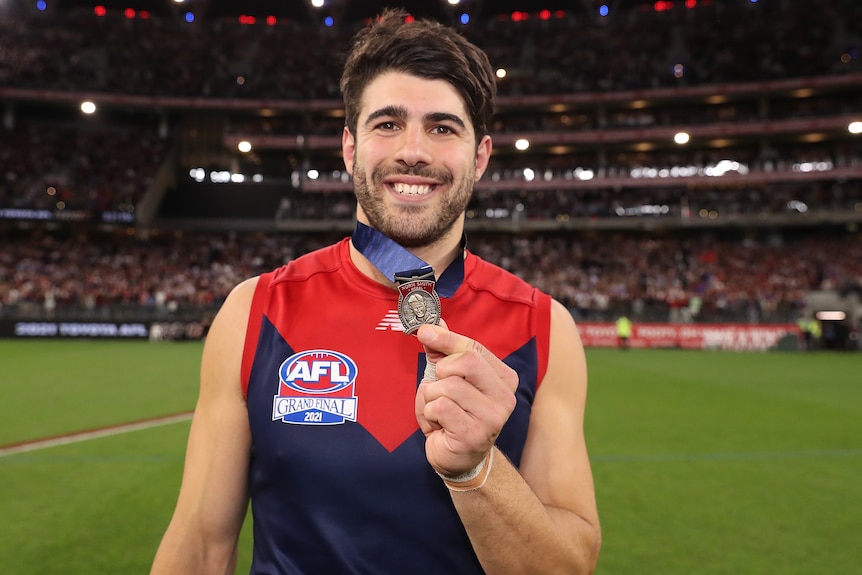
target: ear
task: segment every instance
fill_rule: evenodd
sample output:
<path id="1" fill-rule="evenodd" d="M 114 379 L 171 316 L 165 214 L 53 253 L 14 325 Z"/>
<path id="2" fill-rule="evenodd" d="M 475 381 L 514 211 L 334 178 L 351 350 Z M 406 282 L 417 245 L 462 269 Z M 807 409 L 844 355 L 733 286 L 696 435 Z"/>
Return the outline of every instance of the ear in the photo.
<path id="1" fill-rule="evenodd" d="M 353 169 L 355 149 L 355 139 L 347 127 L 345 126 L 343 130 L 342 141 L 342 151 L 344 164 L 347 172 L 351 175 L 353 175 Z"/>
<path id="2" fill-rule="evenodd" d="M 477 149 L 475 167 L 475 180 L 479 180 L 481 178 L 487 167 L 490 159 L 492 148 L 492 143 L 490 135 L 484 135 L 480 141 Z"/>

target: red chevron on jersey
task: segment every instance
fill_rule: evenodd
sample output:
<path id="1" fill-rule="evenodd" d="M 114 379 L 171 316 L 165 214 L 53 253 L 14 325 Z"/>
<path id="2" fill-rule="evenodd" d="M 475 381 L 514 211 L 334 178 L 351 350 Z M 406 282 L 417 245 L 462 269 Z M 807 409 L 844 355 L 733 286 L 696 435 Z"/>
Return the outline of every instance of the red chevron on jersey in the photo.
<path id="1" fill-rule="evenodd" d="M 424 367 L 423 349 L 417 339 L 394 328 L 386 329 L 398 304 L 398 291 L 366 278 L 350 261 L 348 245 L 346 241 L 300 259 L 260 278 L 254 299 L 243 363 L 243 382 L 248 387 L 252 364 L 261 361 L 259 345 L 272 343 L 257 341 L 261 319 L 266 317 L 283 339 L 286 356 L 269 358 L 273 371 L 261 384 L 271 386 L 272 410 L 270 420 L 294 424 L 337 424 L 356 421 L 388 450 L 392 451 L 418 429 L 414 408 L 416 387 Z M 476 338 L 502 359 L 527 343 L 510 338 L 513 333 L 544 333 L 540 326 L 529 324 L 543 315 L 532 313 L 548 299 L 513 276 L 470 255 L 465 262 L 465 281 L 453 297 L 441 300 L 441 313 L 451 330 Z M 329 397 L 351 400 L 337 402 L 311 401 L 310 391 L 285 384 L 284 366 L 294 354 L 306 359 L 290 368 L 295 370 L 307 365 L 310 370 L 342 369 L 327 376 L 345 376 L 349 372 L 356 378 L 336 395 L 334 390 L 326 391 Z M 305 354 L 327 349 L 328 357 L 309 362 Z M 537 368 L 543 376 L 545 365 L 541 362 Z"/>

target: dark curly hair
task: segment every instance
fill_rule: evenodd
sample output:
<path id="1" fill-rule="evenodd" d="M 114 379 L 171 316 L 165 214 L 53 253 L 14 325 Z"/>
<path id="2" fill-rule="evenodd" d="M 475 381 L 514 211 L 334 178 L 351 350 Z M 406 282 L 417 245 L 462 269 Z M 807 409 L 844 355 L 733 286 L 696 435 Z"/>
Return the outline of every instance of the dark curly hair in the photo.
<path id="1" fill-rule="evenodd" d="M 488 132 L 495 105 L 496 83 L 493 70 L 486 54 L 453 29 L 435 21 L 422 19 L 406 22 L 407 12 L 401 9 L 386 9 L 375 22 L 359 31 L 355 36 L 347 57 L 340 83 L 345 106 L 346 124 L 351 133 L 355 133 L 365 87 L 383 73 L 392 71 L 405 73 L 426 79 L 447 81 L 460 93 L 470 114 L 477 142 Z"/>

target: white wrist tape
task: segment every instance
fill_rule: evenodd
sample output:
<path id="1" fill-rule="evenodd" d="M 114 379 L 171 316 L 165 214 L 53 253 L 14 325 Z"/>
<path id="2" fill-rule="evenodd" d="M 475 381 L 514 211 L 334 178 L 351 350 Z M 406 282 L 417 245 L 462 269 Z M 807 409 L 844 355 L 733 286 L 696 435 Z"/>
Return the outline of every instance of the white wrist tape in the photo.
<path id="1" fill-rule="evenodd" d="M 493 455 L 494 449 L 492 447 L 487 456 L 474 468 L 464 473 L 453 476 L 446 475 L 436 472 L 442 479 L 447 488 L 452 491 L 470 491 L 478 489 L 484 486 L 490 474 L 493 461 Z"/>

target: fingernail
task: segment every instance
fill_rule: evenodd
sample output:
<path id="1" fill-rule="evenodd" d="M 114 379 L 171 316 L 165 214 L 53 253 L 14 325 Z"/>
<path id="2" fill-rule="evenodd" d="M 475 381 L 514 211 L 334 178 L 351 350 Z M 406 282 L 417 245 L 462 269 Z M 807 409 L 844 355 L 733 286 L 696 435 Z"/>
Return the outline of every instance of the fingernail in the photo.
<path id="1" fill-rule="evenodd" d="M 429 343 L 435 339 L 436 335 L 436 331 L 432 325 L 422 325 L 417 332 L 417 337 L 421 342 L 425 343 Z"/>

